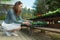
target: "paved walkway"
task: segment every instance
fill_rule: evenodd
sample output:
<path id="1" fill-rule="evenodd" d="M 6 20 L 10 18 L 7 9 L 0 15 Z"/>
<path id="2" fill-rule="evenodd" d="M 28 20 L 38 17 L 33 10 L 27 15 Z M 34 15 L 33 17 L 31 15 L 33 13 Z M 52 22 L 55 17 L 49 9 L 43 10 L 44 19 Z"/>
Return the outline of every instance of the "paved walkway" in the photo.
<path id="1" fill-rule="evenodd" d="M 19 33 L 19 37 L 11 36 L 12 37 L 5 36 L 1 33 L 3 32 L 0 32 L 0 40 L 34 40 L 32 38 L 27 36 L 21 32 Z"/>
<path id="2" fill-rule="evenodd" d="M 38 35 L 38 33 L 34 34 L 31 36 L 30 36 L 25 32 L 21 31 L 17 34 L 19 34 L 19 37 L 13 37 L 15 36 L 7 37 L 9 36 L 4 36 L 2 32 L 0 30 L 0 40 L 48 40 L 46 39 L 52 40 L 49 36 L 42 34 L 39 33 Z"/>
<path id="3" fill-rule="evenodd" d="M 12 37 L 4 36 L 2 31 L 0 30 L 0 40 L 48 40 L 46 39 L 51 40 L 52 40 L 50 36 L 44 34 L 38 33 L 33 33 L 33 35 L 31 36 L 29 35 L 27 30 L 25 29 L 21 30 L 19 33 L 18 31 L 19 37 L 11 36 Z M 1 29 L 1 25 L 0 28 Z"/>

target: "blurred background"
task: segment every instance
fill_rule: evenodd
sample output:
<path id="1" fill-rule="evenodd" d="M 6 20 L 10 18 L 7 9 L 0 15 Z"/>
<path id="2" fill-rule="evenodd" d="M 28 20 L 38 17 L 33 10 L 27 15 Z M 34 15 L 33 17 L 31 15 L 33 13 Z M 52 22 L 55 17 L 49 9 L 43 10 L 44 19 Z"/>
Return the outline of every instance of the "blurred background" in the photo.
<path id="1" fill-rule="evenodd" d="M 60 0 L 0 0 L 0 26 L 1 26 L 1 24 L 6 17 L 7 14 L 7 10 L 13 7 L 16 1 L 17 2 L 17 1 L 21 1 L 23 3 L 23 8 L 22 8 L 22 11 L 20 16 L 22 16 L 23 19 L 27 20 L 28 19 L 28 20 L 31 20 L 35 22 L 32 22 L 32 25 L 34 25 L 34 26 L 32 26 L 32 29 L 33 27 L 37 27 L 37 24 L 39 27 L 47 27 L 48 28 L 49 27 L 49 28 L 56 28 L 56 29 L 58 28 L 59 29 L 57 32 L 59 32 L 60 33 L 60 31 L 59 30 L 60 30 Z M 15 40 L 14 38 L 16 38 L 16 40 L 18 39 L 20 40 L 20 39 L 23 39 L 23 40 L 28 39 L 29 40 L 29 38 L 33 40 L 32 38 L 34 37 L 34 40 L 36 39 L 36 40 L 40 40 L 41 39 L 41 40 L 51 40 L 52 39 L 52 40 L 60 40 L 60 34 L 59 35 L 58 34 L 52 33 L 51 32 L 45 32 L 47 33 L 46 35 L 45 34 L 42 34 L 41 36 L 40 32 L 39 33 L 38 37 L 37 34 L 33 36 L 31 36 L 29 37 L 29 36 L 27 36 L 28 34 L 25 34 L 27 30 L 22 31 L 24 32 L 24 34 L 20 32 L 20 35 L 23 35 L 20 37 L 20 39 L 15 37 L 13 38 L 13 37 L 11 39 L 14 39 Z M 3 36 L 2 37 L 0 37 L 1 38 L 1 40 L 3 39 L 5 40 Z M 52 32 L 57 30 L 52 30 Z M 10 37 L 9 38 L 6 38 L 6 40 L 9 39 Z M 51 34 L 48 36 L 47 34 Z M 41 31 L 41 30 L 38 30 L 38 31 Z M 48 29 L 48 31 L 50 30 Z M 37 30 L 35 30 L 37 32 Z M 57 36 L 54 36 L 57 35 Z M 48 25 L 48 26 L 47 26 Z M 1 29 L 1 28 L 0 29 Z M 46 29 L 47 30 L 47 29 Z M 28 30 L 29 31 L 29 30 Z M 44 31 L 44 30 L 43 31 Z M 2 33 L 1 33 L 2 34 Z M 55 34 L 55 35 L 54 35 Z M 50 35 L 51 35 L 51 36 Z M 49 36 L 50 36 L 50 37 Z M 48 39 L 49 38 L 49 39 Z"/>
<path id="2" fill-rule="evenodd" d="M 1 21 L 5 19 L 7 12 L 8 9 L 12 8 L 15 2 L 20 1 L 24 4 L 23 5 L 22 11 L 20 17 L 21 15 L 23 19 L 26 19 L 35 18 L 42 15 L 43 13 L 43 15 L 48 14 L 50 15 L 51 13 L 53 16 L 54 11 L 55 13 L 58 12 L 60 12 L 60 8 L 59 10 L 60 6 L 60 0 L 26 0 L 28 1 L 24 0 L 0 0 L 0 19 Z M 57 11 L 57 10 L 58 10 L 59 11 Z M 58 13 L 58 15 L 59 15 L 59 14 Z"/>

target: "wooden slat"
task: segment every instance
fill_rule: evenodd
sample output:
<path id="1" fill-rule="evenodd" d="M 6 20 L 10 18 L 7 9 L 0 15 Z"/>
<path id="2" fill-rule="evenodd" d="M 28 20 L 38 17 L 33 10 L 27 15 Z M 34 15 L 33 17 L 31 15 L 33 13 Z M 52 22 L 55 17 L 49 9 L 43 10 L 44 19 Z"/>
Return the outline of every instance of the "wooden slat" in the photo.
<path id="1" fill-rule="evenodd" d="M 60 24 L 48 24 L 48 27 L 52 28 L 56 28 L 60 29 Z"/>
<path id="2" fill-rule="evenodd" d="M 49 31 L 53 32 L 60 33 L 60 29 L 49 28 L 41 27 L 34 27 L 39 29 L 42 30 Z"/>

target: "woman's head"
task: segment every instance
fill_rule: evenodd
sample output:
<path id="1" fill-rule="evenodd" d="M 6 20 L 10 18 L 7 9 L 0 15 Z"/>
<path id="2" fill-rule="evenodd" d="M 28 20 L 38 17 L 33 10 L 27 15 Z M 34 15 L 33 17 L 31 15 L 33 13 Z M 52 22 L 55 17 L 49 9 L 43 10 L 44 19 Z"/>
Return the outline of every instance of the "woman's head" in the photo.
<path id="1" fill-rule="evenodd" d="M 22 9 L 22 3 L 23 2 L 20 1 L 16 2 L 13 8 L 15 13 L 17 14 L 15 15 L 19 15 Z"/>

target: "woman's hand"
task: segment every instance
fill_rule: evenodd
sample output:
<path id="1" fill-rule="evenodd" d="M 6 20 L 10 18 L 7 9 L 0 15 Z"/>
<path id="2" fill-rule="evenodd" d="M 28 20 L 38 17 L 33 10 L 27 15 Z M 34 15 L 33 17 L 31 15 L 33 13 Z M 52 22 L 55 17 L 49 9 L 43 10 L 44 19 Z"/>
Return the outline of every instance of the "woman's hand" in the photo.
<path id="1" fill-rule="evenodd" d="M 25 25 L 30 26 L 31 25 L 29 21 L 25 21 L 27 22 L 23 22 L 23 24 L 27 24 Z"/>

